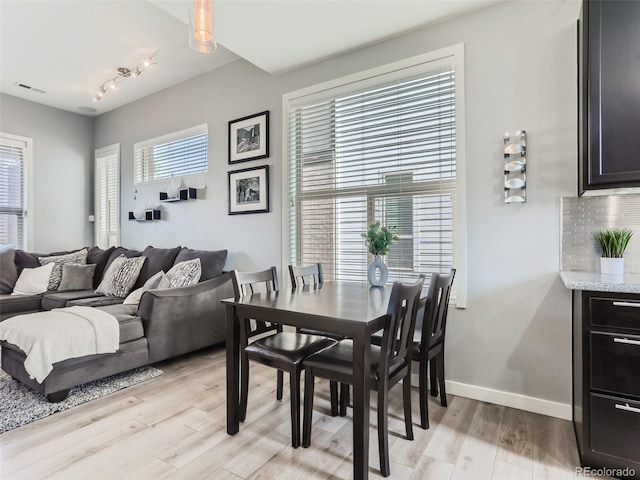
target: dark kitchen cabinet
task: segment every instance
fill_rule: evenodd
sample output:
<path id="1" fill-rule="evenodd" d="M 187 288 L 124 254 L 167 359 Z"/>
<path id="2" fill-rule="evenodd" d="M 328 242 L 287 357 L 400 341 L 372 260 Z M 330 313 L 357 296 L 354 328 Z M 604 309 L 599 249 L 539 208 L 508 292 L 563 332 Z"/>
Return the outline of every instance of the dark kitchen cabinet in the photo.
<path id="1" fill-rule="evenodd" d="M 635 472 L 630 478 L 640 478 L 640 295 L 581 291 L 573 291 L 573 421 L 582 465 L 594 468 L 629 469 Z"/>
<path id="2" fill-rule="evenodd" d="M 579 87 L 579 194 L 591 190 L 640 186 L 640 90 L 639 86 L 640 72 L 640 2 L 624 0 L 587 1 L 583 2 L 580 20 L 578 25 Z"/>

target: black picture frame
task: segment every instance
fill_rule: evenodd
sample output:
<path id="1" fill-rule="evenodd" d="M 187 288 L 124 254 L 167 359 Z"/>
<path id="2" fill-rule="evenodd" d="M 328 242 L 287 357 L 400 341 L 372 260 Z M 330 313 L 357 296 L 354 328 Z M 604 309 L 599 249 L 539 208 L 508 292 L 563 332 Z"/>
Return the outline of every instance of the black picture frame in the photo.
<path id="1" fill-rule="evenodd" d="M 228 122 L 228 163 L 232 164 L 265 158 L 269 157 L 269 110 L 234 120 Z"/>
<path id="2" fill-rule="evenodd" d="M 228 197 L 229 215 L 257 213 L 265 213 L 270 211 L 269 172 L 269 165 L 255 167 L 232 171 L 228 171 Z"/>

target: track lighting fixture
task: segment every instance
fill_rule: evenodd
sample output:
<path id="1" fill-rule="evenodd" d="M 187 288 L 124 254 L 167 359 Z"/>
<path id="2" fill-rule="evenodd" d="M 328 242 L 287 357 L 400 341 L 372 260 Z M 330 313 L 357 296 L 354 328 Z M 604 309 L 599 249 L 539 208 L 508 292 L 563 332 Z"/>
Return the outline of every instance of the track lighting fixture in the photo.
<path id="1" fill-rule="evenodd" d="M 97 93 L 93 96 L 93 101 L 97 102 L 105 96 L 107 92 L 104 85 L 108 85 L 110 90 L 116 90 L 120 82 L 125 78 L 136 78 L 144 71 L 156 63 L 155 61 L 156 51 L 153 54 L 143 59 L 131 68 L 121 67 L 117 69 L 117 75 L 107 80 L 100 85 Z"/>

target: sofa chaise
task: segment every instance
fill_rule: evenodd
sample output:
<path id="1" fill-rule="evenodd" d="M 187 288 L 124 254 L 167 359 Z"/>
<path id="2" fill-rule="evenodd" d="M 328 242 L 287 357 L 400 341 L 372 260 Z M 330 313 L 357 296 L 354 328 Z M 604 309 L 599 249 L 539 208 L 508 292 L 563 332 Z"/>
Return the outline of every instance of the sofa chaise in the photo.
<path id="1" fill-rule="evenodd" d="M 184 248 L 163 249 L 149 246 L 142 251 L 131 250 L 120 247 L 104 250 L 94 247 L 87 249 L 86 263 L 93 272 L 92 288 L 80 290 L 52 290 L 39 294 L 22 295 L 10 294 L 24 268 L 34 269 L 50 258 L 66 258 L 78 252 L 58 252 L 46 255 L 35 254 L 19 250 L 0 250 L 0 321 L 26 313 L 31 313 L 72 306 L 81 306 L 97 308 L 111 314 L 119 321 L 119 347 L 116 353 L 100 354 L 67 359 L 53 364 L 53 369 L 41 383 L 31 378 L 24 366 L 26 355 L 19 347 L 5 341 L 0 342 L 2 349 L 2 369 L 16 379 L 43 394 L 51 401 L 63 401 L 71 387 L 220 343 L 225 341 L 225 310 L 219 300 L 234 296 L 229 273 L 223 271 L 228 251 L 207 251 Z M 126 258 L 145 257 L 136 280 L 131 290 L 143 289 L 138 303 L 125 303 L 125 297 L 101 293 L 98 287 L 102 287 L 104 278 L 112 263 L 122 256 Z M 159 271 L 166 272 L 182 262 L 192 262 L 199 258 L 200 280 L 192 285 L 147 290 L 143 288 Z M 65 283 L 65 275 L 69 270 L 63 263 L 64 270 L 60 285 Z"/>

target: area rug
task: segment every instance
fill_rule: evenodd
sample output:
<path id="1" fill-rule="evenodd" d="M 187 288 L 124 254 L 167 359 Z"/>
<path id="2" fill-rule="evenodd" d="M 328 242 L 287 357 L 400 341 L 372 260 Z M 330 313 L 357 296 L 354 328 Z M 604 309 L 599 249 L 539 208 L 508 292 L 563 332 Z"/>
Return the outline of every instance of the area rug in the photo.
<path id="1" fill-rule="evenodd" d="M 4 371 L 0 369 L 0 433 L 11 430 L 57 412 L 66 410 L 78 405 L 104 396 L 162 375 L 162 371 L 149 365 L 94 381 L 71 389 L 68 396 L 64 401 L 57 403 L 51 403 L 47 401 L 45 396 L 32 390 L 14 379 Z"/>

